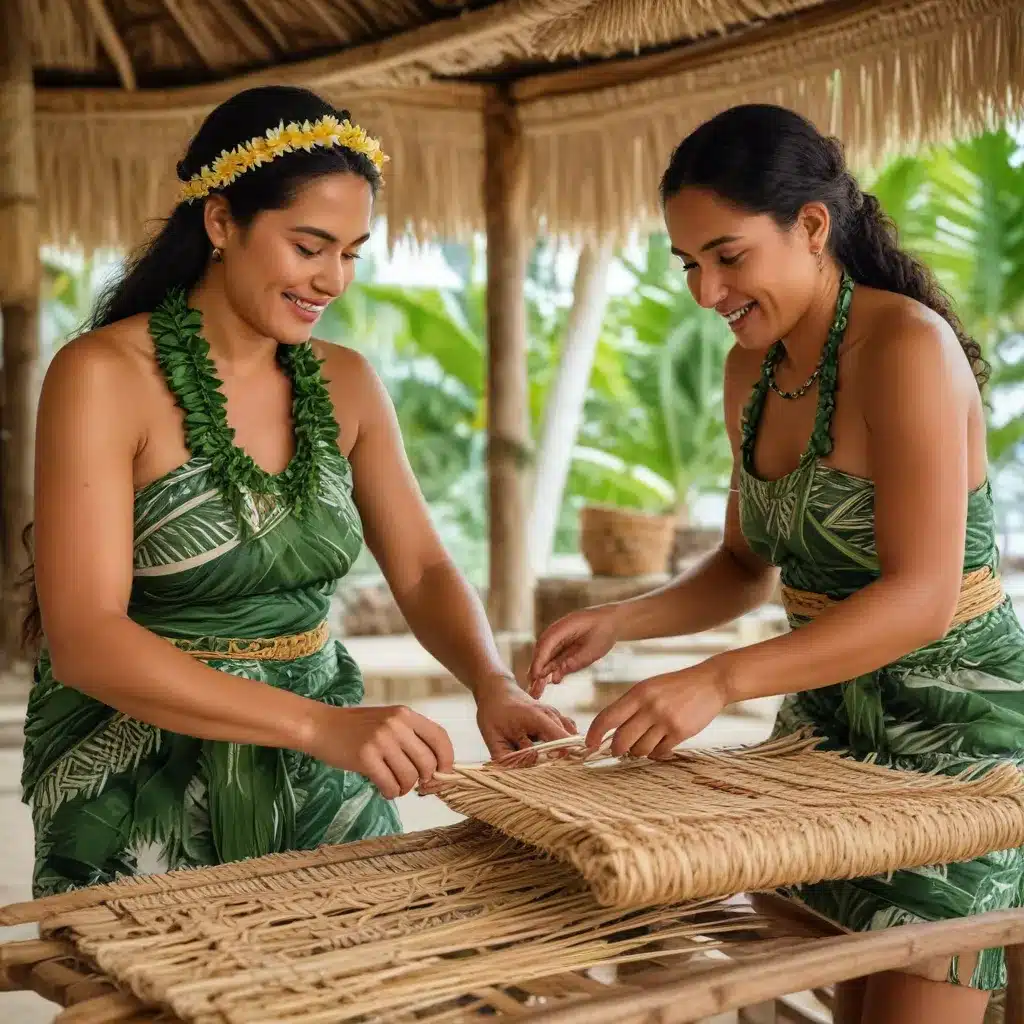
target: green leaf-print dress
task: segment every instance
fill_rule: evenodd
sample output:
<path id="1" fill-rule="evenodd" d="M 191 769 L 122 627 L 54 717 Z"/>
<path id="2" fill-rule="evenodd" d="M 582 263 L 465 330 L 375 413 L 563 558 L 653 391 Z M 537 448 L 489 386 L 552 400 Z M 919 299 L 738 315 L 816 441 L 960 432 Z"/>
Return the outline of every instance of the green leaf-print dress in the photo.
<path id="1" fill-rule="evenodd" d="M 224 655 L 204 658 L 208 665 L 338 706 L 358 705 L 364 695 L 360 671 L 341 643 L 329 641 L 313 653 L 285 660 L 231 657 L 232 640 L 268 640 L 313 631 L 327 619 L 330 598 L 362 545 L 362 529 L 353 499 L 351 467 L 337 447 L 337 425 L 318 361 L 309 345 L 279 347 L 280 363 L 292 381 L 296 454 L 285 471 L 275 476 L 263 472 L 235 443 L 224 413 L 224 401 L 196 311 L 187 309 L 183 295 L 171 294 L 149 320 L 158 362 L 185 415 L 189 461 L 135 494 L 133 582 L 128 614 L 136 622 L 183 649 Z M 395 833 L 401 825 L 395 808 L 361 775 L 331 768 L 298 752 L 201 740 L 165 731 L 128 717 L 54 679 L 45 647 L 38 661 L 25 724 L 23 794 L 33 813 L 36 843 L 33 891 L 39 896 L 112 880 L 121 875 L 229 862 L 270 853 Z"/>
<path id="2" fill-rule="evenodd" d="M 825 740 L 822 746 L 894 768 L 926 772 L 981 772 L 1003 760 L 1024 761 L 1024 634 L 1008 599 L 998 607 L 951 629 L 943 638 L 872 673 L 834 685 L 786 696 L 775 724 L 775 736 L 809 726 Z M 808 448 L 794 472 L 772 482 L 757 477 L 753 457 L 758 424 L 768 388 L 768 371 L 780 349 L 771 350 L 743 418 L 740 512 L 743 532 L 753 551 L 781 569 L 783 585 L 842 600 L 880 576 L 874 533 L 874 492 L 872 483 L 821 464 L 832 450 L 832 417 L 836 399 L 838 355 L 853 286 L 847 278 L 841 291 L 820 374 L 817 417 Z M 897 872 L 890 876 L 800 886 L 789 893 L 849 929 L 861 931 L 915 922 L 948 919 L 1021 905 L 1024 857 L 1018 849 L 993 853 L 966 863 Z M 964 572 L 998 565 L 992 495 L 988 482 L 969 494 Z M 1006 985 L 1002 950 L 983 952 L 970 979 L 960 978 L 954 961 L 949 980 L 992 990 Z M 790 626 L 798 629 L 809 620 L 790 615 Z"/>

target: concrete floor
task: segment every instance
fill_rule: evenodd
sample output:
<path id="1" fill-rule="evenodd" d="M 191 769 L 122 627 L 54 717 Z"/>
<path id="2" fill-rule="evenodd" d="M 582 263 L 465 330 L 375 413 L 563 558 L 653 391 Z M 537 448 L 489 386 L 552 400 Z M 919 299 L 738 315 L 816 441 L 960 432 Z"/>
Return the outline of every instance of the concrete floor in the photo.
<path id="1" fill-rule="evenodd" d="M 20 745 L 0 746 L 0 824 L 7 839 L 0 847 L 0 905 L 29 899 L 33 846 L 29 810 L 21 803 L 18 782 L 21 769 Z M 412 703 L 415 709 L 443 725 L 450 733 L 459 762 L 472 762 L 486 759 L 487 751 L 476 729 L 473 703 L 464 697 L 446 697 Z M 754 742 L 765 738 L 770 722 L 763 716 L 728 715 L 721 718 L 699 736 L 700 745 L 725 745 Z M 0 1020 L 5 1024 L 50 1024 L 58 1010 L 55 1006 L 30 993 L 0 993 Z M 437 798 L 409 795 L 398 801 L 406 831 L 416 831 L 458 821 L 459 817 Z M 581 731 L 585 730 L 593 719 L 593 711 L 581 710 L 590 702 L 590 687 L 584 679 L 550 689 L 547 699 L 575 719 Z M 0 942 L 35 936 L 34 925 L 15 929 L 0 928 Z M 8 740 L 16 728 L 20 707 L 8 704 L 0 716 L 8 722 Z"/>

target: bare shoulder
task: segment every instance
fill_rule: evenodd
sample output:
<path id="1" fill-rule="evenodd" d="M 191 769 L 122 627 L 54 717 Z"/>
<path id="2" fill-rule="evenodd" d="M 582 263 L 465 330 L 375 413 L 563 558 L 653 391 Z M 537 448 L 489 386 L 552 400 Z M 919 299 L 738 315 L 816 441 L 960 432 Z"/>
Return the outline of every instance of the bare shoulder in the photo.
<path id="1" fill-rule="evenodd" d="M 322 362 L 322 374 L 332 402 L 340 433 L 339 443 L 344 453 L 349 454 L 364 427 L 390 416 L 390 399 L 382 381 L 368 358 L 357 350 L 338 344 L 313 340 L 313 351 Z"/>
<path id="2" fill-rule="evenodd" d="M 752 390 L 760 375 L 765 352 L 746 349 L 735 343 L 726 355 L 724 374 L 724 404 L 727 426 L 735 442 L 739 435 L 741 414 L 749 400 Z"/>
<path id="3" fill-rule="evenodd" d="M 973 370 L 952 327 L 938 314 L 918 301 L 902 295 L 863 287 L 855 298 L 860 301 L 856 334 L 859 343 L 855 361 L 855 372 L 866 407 L 882 402 L 890 402 L 922 391 L 952 401 L 966 410 L 981 401 Z"/>
<path id="4" fill-rule="evenodd" d="M 139 388 L 153 370 L 153 345 L 148 333 L 147 315 L 139 315 L 79 336 L 61 347 L 50 362 L 44 378 L 44 393 L 55 390 L 65 394 L 68 387 L 80 392 L 83 398 L 104 402 L 115 396 L 120 404 L 130 405 L 139 393 Z"/>
<path id="5" fill-rule="evenodd" d="M 369 377 L 376 378 L 376 374 L 370 362 L 363 354 L 352 348 L 340 344 L 313 339 L 312 345 L 315 354 L 322 362 L 322 370 L 325 381 L 332 387 L 352 378 L 364 381 Z"/>
<path id="6" fill-rule="evenodd" d="M 322 362 L 322 374 L 338 413 L 344 408 L 360 410 L 364 413 L 376 407 L 385 392 L 379 376 L 368 358 L 357 350 L 338 344 L 313 340 L 313 351 Z"/>
<path id="7" fill-rule="evenodd" d="M 725 365 L 725 378 L 727 386 L 752 386 L 760 374 L 765 352 L 747 349 L 738 344 L 734 344 L 726 354 Z"/>

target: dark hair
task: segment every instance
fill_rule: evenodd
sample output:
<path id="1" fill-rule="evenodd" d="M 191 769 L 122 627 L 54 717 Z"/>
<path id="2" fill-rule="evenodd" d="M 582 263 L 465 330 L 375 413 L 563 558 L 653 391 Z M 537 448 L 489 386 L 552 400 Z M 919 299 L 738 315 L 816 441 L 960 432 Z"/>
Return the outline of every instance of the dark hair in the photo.
<path id="1" fill-rule="evenodd" d="M 178 203 L 158 233 L 128 257 L 121 275 L 102 291 L 82 330 L 93 330 L 140 313 L 152 312 L 172 287 L 191 291 L 203 277 L 213 251 L 203 223 L 203 200 Z M 205 119 L 175 169 L 182 183 L 216 160 L 218 156 L 282 123 L 300 123 L 331 115 L 345 121 L 349 112 L 337 109 L 309 90 L 287 86 L 267 86 L 241 91 L 216 108 Z M 234 220 L 246 228 L 259 212 L 288 206 L 303 185 L 318 177 L 346 171 L 366 178 L 376 196 L 381 183 L 380 173 L 367 156 L 342 147 L 292 152 L 241 174 L 232 184 L 218 191 L 227 200 Z M 35 585 L 30 523 L 22 535 L 30 563 L 21 581 L 26 589 L 27 609 L 22 626 L 22 647 L 26 653 L 36 649 L 43 635 Z"/>
<path id="2" fill-rule="evenodd" d="M 678 145 L 661 181 L 661 197 L 663 203 L 688 186 L 705 187 L 741 209 L 772 216 L 782 228 L 792 227 L 805 203 L 820 202 L 828 207 L 832 222 L 828 250 L 857 283 L 905 295 L 920 302 L 941 316 L 955 332 L 980 386 L 987 382 L 989 370 L 977 342 L 967 334 L 949 299 L 928 267 L 900 247 L 897 228 L 874 195 L 864 193 L 847 167 L 841 142 L 822 135 L 810 121 L 788 109 L 764 103 L 731 107 L 699 126 Z"/>
<path id="3" fill-rule="evenodd" d="M 85 329 L 92 330 L 139 313 L 152 312 L 172 286 L 190 291 L 201 279 L 213 251 L 203 223 L 203 200 L 178 203 L 158 234 L 129 257 L 122 276 L 101 294 Z M 222 154 L 282 123 L 313 121 L 329 114 L 347 120 L 349 112 L 337 109 L 309 90 L 287 86 L 267 86 L 246 90 L 231 97 L 209 114 L 190 143 L 183 159 L 177 165 L 177 178 L 183 183 Z M 232 184 L 217 192 L 227 200 L 233 218 L 244 227 L 251 223 L 259 212 L 288 206 L 302 186 L 317 177 L 346 171 L 367 179 L 376 195 L 381 181 L 380 173 L 367 156 L 342 147 L 293 152 L 241 174 Z"/>

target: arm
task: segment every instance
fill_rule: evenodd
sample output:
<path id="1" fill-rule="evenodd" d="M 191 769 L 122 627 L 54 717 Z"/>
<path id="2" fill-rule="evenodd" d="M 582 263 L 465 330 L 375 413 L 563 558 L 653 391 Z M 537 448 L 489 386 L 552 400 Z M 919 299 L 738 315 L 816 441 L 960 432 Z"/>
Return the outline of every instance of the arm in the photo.
<path id="1" fill-rule="evenodd" d="M 362 356 L 347 349 L 328 349 L 328 360 L 340 366 L 335 378 L 346 381 L 345 402 L 358 401 L 358 433 L 349 457 L 353 469 L 355 497 L 367 543 L 414 635 L 458 680 L 479 698 L 481 688 L 514 680 L 502 662 L 478 594 L 453 564 L 432 524 L 427 507 L 407 459 L 394 407 L 378 375 Z"/>
<path id="2" fill-rule="evenodd" d="M 530 671 L 532 694 L 539 695 L 548 684 L 560 682 L 565 676 L 582 670 L 608 653 L 617 642 L 696 633 L 725 624 L 769 600 L 777 580 L 777 570 L 754 553 L 747 544 L 740 525 L 738 497 L 742 408 L 759 364 L 736 345 L 727 356 L 725 371 L 724 414 L 734 462 L 722 542 L 714 552 L 666 586 L 636 598 L 572 612 L 548 627 L 538 639 Z"/>
<path id="3" fill-rule="evenodd" d="M 868 430 L 868 456 L 875 487 L 875 536 L 882 577 L 791 633 L 716 657 L 729 701 L 817 688 L 869 673 L 944 635 L 955 612 L 963 569 L 968 483 L 967 435 L 971 403 L 977 399 L 976 386 L 959 362 L 963 357 L 950 330 L 931 318 L 901 317 L 895 326 L 881 333 L 863 358 L 861 399 Z"/>
<path id="4" fill-rule="evenodd" d="M 61 348 L 47 372 L 40 400 L 36 446 L 35 527 L 35 572 L 44 628 L 56 679 L 130 716 L 168 730 L 201 738 L 301 749 L 309 747 L 319 705 L 288 692 L 208 668 L 127 618 L 132 574 L 133 461 L 145 438 L 136 368 L 107 340 L 93 335 Z"/>
<path id="5" fill-rule="evenodd" d="M 818 688 L 867 674 L 944 635 L 954 614 L 962 575 L 968 481 L 966 440 L 969 410 L 978 393 L 967 367 L 952 332 L 928 319 L 878 329 L 872 351 L 862 359 L 862 405 L 868 429 L 869 461 L 875 486 L 875 535 L 882 577 L 791 633 L 716 656 L 691 668 L 642 681 L 593 720 L 586 742 L 596 748 L 607 731 L 615 730 L 611 751 L 658 758 L 668 756 L 679 743 L 703 730 L 728 703 Z"/>
<path id="6" fill-rule="evenodd" d="M 771 596 L 777 580 L 777 570 L 754 554 L 747 545 L 740 530 L 737 494 L 737 473 L 734 469 L 728 500 L 724 536 L 720 545 L 696 565 L 658 590 L 616 604 L 614 609 L 617 625 L 615 632 L 618 640 L 627 641 L 694 634 L 721 626 L 764 604 Z"/>
<path id="7" fill-rule="evenodd" d="M 724 414 L 734 459 L 734 466 L 728 498 L 723 540 L 718 548 L 688 571 L 658 590 L 616 605 L 617 639 L 626 641 L 697 633 L 723 625 L 758 607 L 770 598 L 777 581 L 777 570 L 753 553 L 744 539 L 740 525 L 737 494 L 741 436 L 740 425 L 743 406 L 747 400 L 752 377 L 747 353 L 735 345 L 726 359 L 724 389 Z"/>

